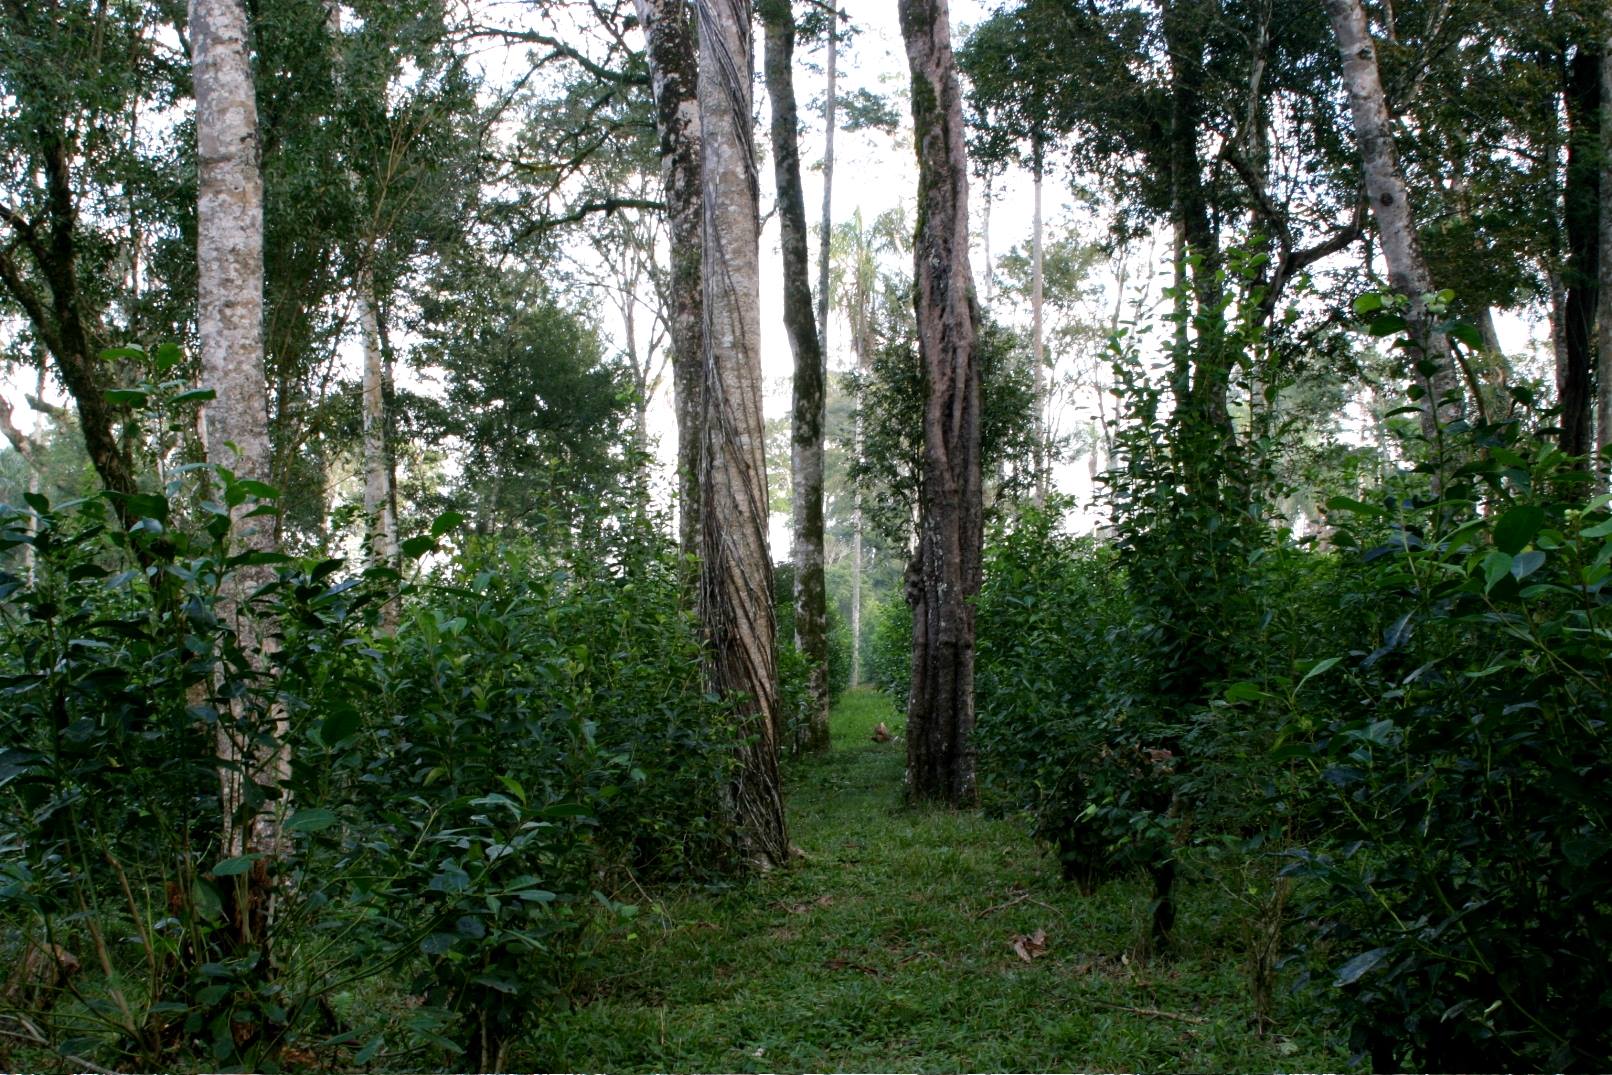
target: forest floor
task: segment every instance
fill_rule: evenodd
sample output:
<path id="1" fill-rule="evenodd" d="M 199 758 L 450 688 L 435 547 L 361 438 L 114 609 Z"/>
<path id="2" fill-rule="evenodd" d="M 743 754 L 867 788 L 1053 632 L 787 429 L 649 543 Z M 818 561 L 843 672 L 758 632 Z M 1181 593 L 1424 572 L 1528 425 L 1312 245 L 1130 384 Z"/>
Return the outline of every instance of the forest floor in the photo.
<path id="1" fill-rule="evenodd" d="M 1150 894 L 1141 882 L 1111 884 L 1089 898 L 1059 880 L 1057 865 L 1013 820 L 900 805 L 904 752 L 900 719 L 883 695 L 856 690 L 834 708 L 832 753 L 786 768 L 791 839 L 805 855 L 794 867 L 726 891 L 696 890 L 663 895 L 625 932 L 596 950 L 592 993 L 511 1053 L 510 1062 L 526 1071 L 816 1071 L 1341 1070 L 1346 1052 L 1290 1012 L 1279 995 L 1274 1028 L 1258 1032 L 1243 955 L 1248 913 L 1223 882 L 1189 875 L 1182 886 L 1175 950 L 1170 959 L 1138 960 L 1130 954 L 1144 933 Z M 893 743 L 873 743 L 870 732 L 882 720 L 899 736 Z"/>

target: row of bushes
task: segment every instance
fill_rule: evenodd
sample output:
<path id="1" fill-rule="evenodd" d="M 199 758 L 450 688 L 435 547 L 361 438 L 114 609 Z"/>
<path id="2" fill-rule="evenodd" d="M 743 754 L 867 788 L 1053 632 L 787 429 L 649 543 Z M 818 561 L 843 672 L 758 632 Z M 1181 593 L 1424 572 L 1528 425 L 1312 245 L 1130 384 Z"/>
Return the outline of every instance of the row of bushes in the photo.
<path id="1" fill-rule="evenodd" d="M 563 563 L 534 548 L 468 546 L 449 559 L 437 546 L 455 520 L 446 518 L 407 550 L 442 562 L 407 592 L 395 636 L 376 629 L 382 603 L 399 600 L 397 575 L 385 568 L 355 575 L 342 562 L 225 555 L 229 516 L 218 504 L 146 496 L 133 506 L 144 521 L 129 533 L 107 523 L 99 500 L 57 508 L 35 498 L 36 534 L 20 512 L 0 518 L 0 553 L 11 550 L 0 592 L 0 944 L 13 971 L 0 987 L 24 1029 L 0 1040 L 18 1065 L 52 1066 L 50 1054 L 151 1069 L 180 1062 L 268 1069 L 312 1061 L 336 1067 L 441 1065 L 496 1071 L 511 1038 L 571 990 L 595 939 L 633 914 L 614 894 L 624 874 L 673 875 L 721 867 L 729 845 L 719 803 L 733 755 L 731 722 L 703 690 L 696 634 L 679 600 L 679 564 L 652 527 L 626 523 L 602 551 L 573 551 Z M 268 780 L 246 762 L 246 813 L 280 802 L 288 852 L 272 861 L 234 855 L 222 844 L 219 735 L 247 736 L 249 759 L 289 748 L 289 779 Z M 253 620 L 279 626 L 271 672 L 254 673 L 219 599 L 226 578 L 265 563 L 273 569 L 250 601 Z M 237 723 L 234 713 L 281 714 L 289 724 L 284 743 L 266 741 L 256 717 Z M 221 475 L 225 502 L 270 491 Z M 36 560 L 31 582 L 16 570 L 25 545 Z M 211 526 L 173 526 L 182 507 Z"/>
<path id="2" fill-rule="evenodd" d="M 1259 914 L 1279 924 L 1288 905 L 1300 909 L 1295 925 L 1254 959 L 1256 997 L 1268 998 L 1278 957 L 1297 957 L 1312 996 L 1377 1068 L 1592 1067 L 1612 1053 L 1612 1026 L 1584 1014 L 1612 1006 L 1612 975 L 1603 956 L 1612 934 L 1604 876 L 1612 846 L 1612 764 L 1605 735 L 1612 690 L 1612 614 L 1604 584 L 1612 571 L 1612 523 L 1606 495 L 1590 499 L 1574 462 L 1512 423 L 1464 433 L 1469 464 L 1450 476 L 1442 497 L 1334 498 L 1326 547 L 1296 544 L 1264 527 L 1216 569 L 1221 621 L 1189 635 L 1190 621 L 1166 622 L 1160 590 L 1180 582 L 1147 573 L 1169 559 L 1063 535 L 1055 514 L 1027 510 L 993 536 L 979 608 L 978 711 L 983 793 L 996 808 L 1022 812 L 1061 855 L 1067 875 L 1088 887 L 1139 866 L 1153 869 L 1165 910 L 1174 863 L 1233 853 L 1257 879 Z M 1219 669 L 1193 693 L 1172 686 L 1183 665 Z M 1159 524 L 1152 532 L 1201 557 L 1190 539 Z"/>

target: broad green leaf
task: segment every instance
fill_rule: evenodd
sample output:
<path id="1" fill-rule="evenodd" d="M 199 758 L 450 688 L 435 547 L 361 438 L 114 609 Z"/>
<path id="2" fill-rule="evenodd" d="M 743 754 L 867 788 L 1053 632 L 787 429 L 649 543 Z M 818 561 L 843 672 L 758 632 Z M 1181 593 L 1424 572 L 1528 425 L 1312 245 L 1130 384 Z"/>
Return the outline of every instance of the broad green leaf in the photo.
<path id="1" fill-rule="evenodd" d="M 1389 948 L 1383 947 L 1370 950 L 1354 957 L 1339 968 L 1334 984 L 1340 987 L 1352 984 L 1381 963 L 1389 953 Z"/>
<path id="2" fill-rule="evenodd" d="M 259 856 L 254 853 L 222 860 L 212 868 L 211 873 L 216 877 L 224 877 L 241 875 L 249 871 L 253 863 Z"/>
<path id="3" fill-rule="evenodd" d="M 1536 505 L 1521 505 L 1506 512 L 1494 526 L 1493 539 L 1495 547 L 1502 552 L 1514 555 L 1522 550 L 1534 539 L 1543 524 L 1545 516 L 1544 510 Z"/>
<path id="4" fill-rule="evenodd" d="M 456 511 L 447 511 L 437 516 L 433 521 L 430 528 L 432 538 L 440 537 L 459 526 L 464 520 L 463 515 Z"/>
<path id="5" fill-rule="evenodd" d="M 1536 571 L 1545 563 L 1547 555 L 1544 551 L 1530 550 L 1518 554 L 1513 558 L 1513 562 L 1510 570 L 1513 577 L 1519 580 L 1524 579 Z"/>
<path id="6" fill-rule="evenodd" d="M 1334 667 L 1341 661 L 1342 657 L 1330 657 L 1319 661 L 1305 673 L 1294 690 L 1301 689 L 1311 678 L 1324 673 Z"/>
<path id="7" fill-rule="evenodd" d="M 1510 573 L 1513 561 L 1512 557 L 1506 553 L 1498 550 L 1491 550 L 1484 558 L 1482 563 L 1485 579 L 1485 593 L 1491 591 L 1497 583 Z"/>
<path id="8" fill-rule="evenodd" d="M 329 828 L 337 823 L 337 815 L 332 811 L 323 807 L 298 810 L 287 820 L 284 827 L 286 831 L 295 833 L 302 832 L 318 832 Z"/>

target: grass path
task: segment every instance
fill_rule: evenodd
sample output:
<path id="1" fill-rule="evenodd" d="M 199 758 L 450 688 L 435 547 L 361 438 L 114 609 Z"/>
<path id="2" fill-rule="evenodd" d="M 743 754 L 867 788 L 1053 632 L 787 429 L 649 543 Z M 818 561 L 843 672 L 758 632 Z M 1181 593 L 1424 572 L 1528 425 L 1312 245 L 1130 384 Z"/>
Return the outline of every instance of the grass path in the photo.
<path id="1" fill-rule="evenodd" d="M 580 1071 L 732 1071 L 1339 1070 L 1343 1056 L 1298 1027 L 1256 1035 L 1236 935 L 1229 904 L 1206 882 L 1191 883 L 1183 898 L 1176 959 L 1142 967 L 1124 956 L 1142 930 L 1147 896 L 1140 885 L 1112 885 L 1088 899 L 1058 881 L 1055 866 L 1014 823 L 968 814 L 899 806 L 904 743 L 873 744 L 869 733 L 881 719 L 899 734 L 899 719 L 882 695 L 853 691 L 834 709 L 832 754 L 788 769 L 791 837 L 806 857 L 795 867 L 727 892 L 683 894 L 639 918 L 636 934 L 601 949 L 598 988 L 589 1001 L 551 1023 L 510 1061 L 523 1069 Z M 1013 938 L 1041 930 L 1046 935 L 1046 952 L 1027 963 L 1013 950 Z"/>

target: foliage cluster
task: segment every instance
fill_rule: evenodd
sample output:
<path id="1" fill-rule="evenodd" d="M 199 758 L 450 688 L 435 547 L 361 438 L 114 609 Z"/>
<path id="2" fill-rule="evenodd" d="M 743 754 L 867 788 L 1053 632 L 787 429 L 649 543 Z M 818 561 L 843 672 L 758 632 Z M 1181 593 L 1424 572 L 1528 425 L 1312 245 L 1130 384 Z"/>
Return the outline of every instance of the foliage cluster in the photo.
<path id="1" fill-rule="evenodd" d="M 1606 1027 L 1579 1018 L 1584 1003 L 1605 1003 L 1612 981 L 1599 957 L 1612 919 L 1595 880 L 1612 850 L 1605 729 L 1612 532 L 1605 496 L 1587 499 L 1587 477 L 1528 417 L 1523 391 L 1510 418 L 1485 426 L 1449 425 L 1421 469 L 1447 476 L 1437 496 L 1423 474 L 1399 475 L 1382 492 L 1333 497 L 1327 540 L 1295 543 L 1264 518 L 1276 487 L 1254 439 L 1234 441 L 1181 406 L 1160 418 L 1157 389 L 1132 381 L 1115 489 L 1114 541 L 1106 546 L 1061 535 L 1056 516 L 1026 510 L 993 537 L 979 609 L 979 725 L 984 793 L 996 808 L 1027 813 L 1038 835 L 1058 848 L 1067 876 L 1088 888 L 1142 866 L 1154 874 L 1154 941 L 1169 939 L 1174 869 L 1215 859 L 1241 864 L 1251 907 L 1267 924 L 1247 937 L 1252 991 L 1268 1005 L 1281 956 L 1291 956 L 1312 996 L 1377 1068 L 1459 1069 L 1503 1057 L 1509 1066 L 1581 1067 L 1607 1054 Z"/>
<path id="2" fill-rule="evenodd" d="M 561 559 L 519 546 L 469 547 L 448 559 L 449 515 L 404 550 L 442 563 L 404 593 L 405 614 L 394 637 L 376 631 L 378 605 L 399 598 L 389 568 L 352 575 L 342 561 L 228 555 L 229 507 L 273 495 L 269 487 L 198 468 L 205 492 L 194 498 L 182 480 L 131 505 L 144 521 L 129 533 L 107 525 L 103 501 L 53 507 L 38 496 L 0 525 L 4 550 L 33 547 L 34 579 L 0 574 L 0 695 L 9 718 L 0 734 L 1 945 L 15 968 L 5 993 L 42 1051 L 156 1068 L 188 1056 L 207 1066 L 289 1067 L 314 1056 L 331 1065 L 421 1064 L 446 1055 L 482 1071 L 497 1064 L 505 1043 L 575 991 L 592 937 L 631 918 L 632 907 L 612 897 L 628 873 L 665 876 L 707 870 L 727 858 L 719 798 L 731 767 L 729 722 L 702 690 L 698 642 L 680 605 L 677 563 L 649 525 L 624 525 L 606 548 Z M 292 766 L 286 783 L 248 769 L 247 815 L 266 805 L 283 818 L 289 853 L 276 861 L 230 855 L 222 843 L 218 737 L 225 733 L 270 748 L 257 713 L 284 714 Z M 243 613 L 279 626 L 270 671 L 255 675 L 220 596 L 229 574 L 268 560 L 274 572 Z M 210 522 L 202 530 L 168 525 L 186 511 Z M 246 905 L 247 893 L 268 894 L 273 907 Z"/>

